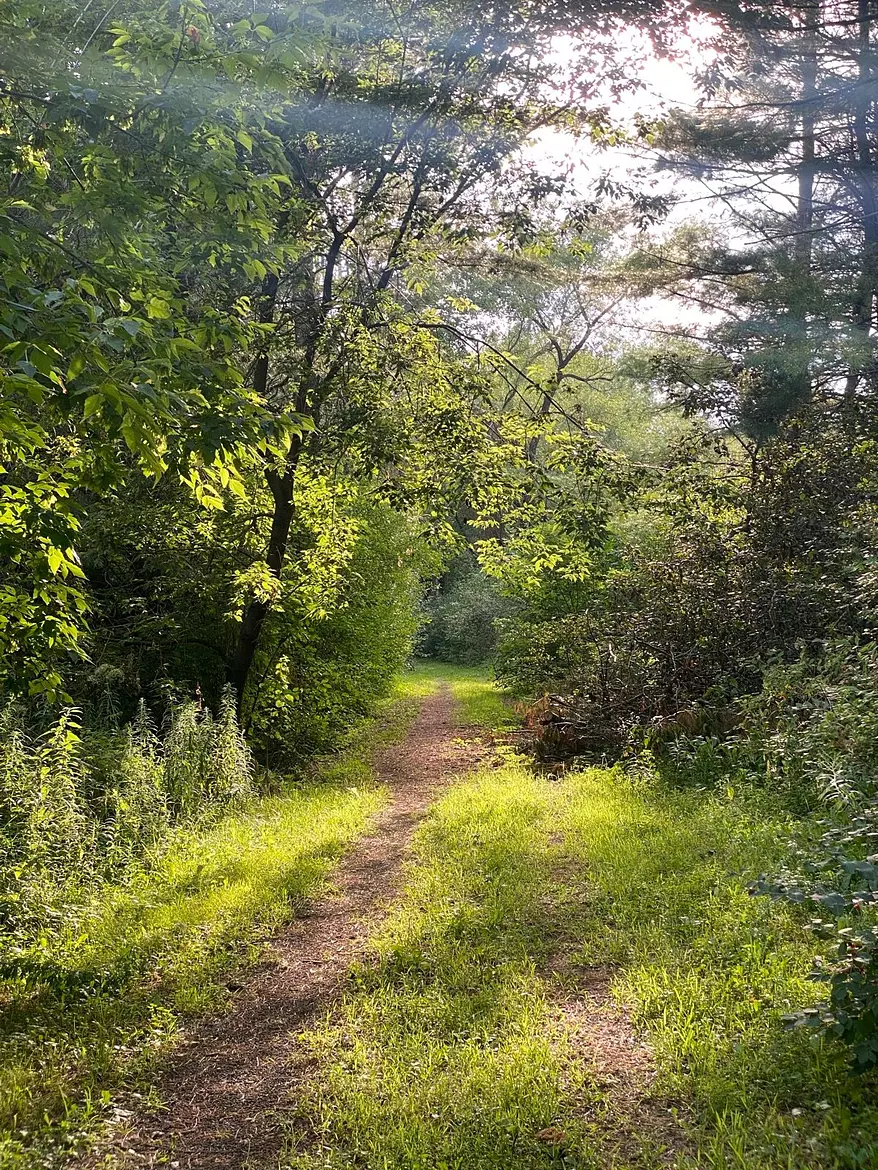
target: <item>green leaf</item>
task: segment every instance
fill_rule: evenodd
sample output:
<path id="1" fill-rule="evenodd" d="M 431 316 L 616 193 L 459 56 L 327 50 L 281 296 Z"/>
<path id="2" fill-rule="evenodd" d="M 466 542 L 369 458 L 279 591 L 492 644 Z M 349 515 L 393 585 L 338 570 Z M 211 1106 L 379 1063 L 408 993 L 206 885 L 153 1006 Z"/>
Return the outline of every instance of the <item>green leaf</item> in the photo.
<path id="1" fill-rule="evenodd" d="M 80 353 L 74 356 L 70 361 L 67 372 L 67 379 L 71 380 L 78 376 L 85 368 L 87 363 L 84 355 Z"/>
<path id="2" fill-rule="evenodd" d="M 161 297 L 153 296 L 147 302 L 146 309 L 148 317 L 152 319 L 169 319 L 171 316 L 171 307 L 169 303 Z"/>

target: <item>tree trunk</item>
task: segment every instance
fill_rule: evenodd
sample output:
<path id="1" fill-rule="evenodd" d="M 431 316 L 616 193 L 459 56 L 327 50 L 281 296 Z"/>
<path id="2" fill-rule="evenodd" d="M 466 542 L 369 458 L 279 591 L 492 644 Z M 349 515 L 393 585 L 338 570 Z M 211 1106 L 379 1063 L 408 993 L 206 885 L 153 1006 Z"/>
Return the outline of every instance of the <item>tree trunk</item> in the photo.
<path id="1" fill-rule="evenodd" d="M 797 225 L 795 254 L 804 276 L 811 273 L 813 250 L 813 204 L 815 169 L 815 125 L 817 78 L 817 56 L 816 37 L 820 19 L 820 6 L 819 1 L 803 7 L 801 15 L 805 40 L 801 69 L 801 92 L 802 108 L 801 131 L 801 155 L 798 172 Z"/>
<path id="2" fill-rule="evenodd" d="M 279 579 L 283 571 L 291 528 L 295 515 L 294 491 L 296 471 L 301 451 L 301 441 L 295 440 L 282 473 L 271 468 L 267 473 L 267 481 L 273 497 L 273 509 L 271 529 L 265 562 L 272 575 Z M 229 681 L 235 690 L 238 715 L 242 716 L 244 695 L 270 605 L 267 601 L 254 598 L 247 605 L 243 613 L 236 650 L 229 672 Z"/>
<path id="3" fill-rule="evenodd" d="M 861 203 L 863 242 L 861 269 L 853 311 L 853 324 L 867 342 L 872 330 L 878 269 L 878 199 L 876 195 L 874 177 L 874 153 L 870 130 L 871 116 L 873 112 L 871 47 L 871 0 L 857 0 L 859 43 L 857 89 L 854 111 L 855 164 Z M 856 390 L 862 378 L 862 370 L 849 372 L 845 387 L 845 398 L 849 405 L 853 403 Z"/>
<path id="4" fill-rule="evenodd" d="M 295 477 L 302 446 L 302 439 L 294 439 L 282 469 L 268 467 L 266 477 L 273 500 L 272 522 L 265 559 L 265 564 L 273 576 L 280 579 L 285 561 L 290 533 L 295 514 L 294 495 Z M 266 600 L 254 598 L 247 603 L 242 616 L 236 648 L 228 671 L 228 680 L 235 692 L 238 717 L 242 716 L 246 688 L 270 606 Z M 257 315 L 262 325 L 274 322 L 279 286 L 277 274 L 269 273 L 264 277 Z M 254 390 L 263 398 L 267 395 L 270 367 L 270 354 L 267 347 L 256 360 L 253 377 Z"/>

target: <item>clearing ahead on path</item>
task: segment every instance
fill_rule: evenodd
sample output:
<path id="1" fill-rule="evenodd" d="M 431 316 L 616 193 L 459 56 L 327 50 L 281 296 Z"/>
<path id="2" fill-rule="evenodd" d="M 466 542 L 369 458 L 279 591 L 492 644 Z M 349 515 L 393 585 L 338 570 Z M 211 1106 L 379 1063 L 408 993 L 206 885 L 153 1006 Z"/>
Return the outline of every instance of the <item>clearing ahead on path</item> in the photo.
<path id="1" fill-rule="evenodd" d="M 388 902 L 396 893 L 403 859 L 412 833 L 442 783 L 478 763 L 482 744 L 460 740 L 450 691 L 444 687 L 425 698 L 404 742 L 381 752 L 374 763 L 378 777 L 390 790 L 391 802 L 377 819 L 369 836 L 359 841 L 338 867 L 330 892 L 305 908 L 297 920 L 272 941 L 265 961 L 242 990 L 235 1007 L 227 1016 L 211 1019 L 194 1029 L 185 1046 L 176 1051 L 158 1090 L 168 1109 L 143 1120 L 122 1142 L 127 1159 L 156 1164 L 169 1158 L 181 1167 L 240 1167 L 246 1162 L 263 1162 L 275 1157 L 283 1140 L 277 1112 L 296 1095 L 291 1073 L 296 1063 L 296 1034 L 315 1024 L 337 993 L 352 962 L 361 952 Z"/>

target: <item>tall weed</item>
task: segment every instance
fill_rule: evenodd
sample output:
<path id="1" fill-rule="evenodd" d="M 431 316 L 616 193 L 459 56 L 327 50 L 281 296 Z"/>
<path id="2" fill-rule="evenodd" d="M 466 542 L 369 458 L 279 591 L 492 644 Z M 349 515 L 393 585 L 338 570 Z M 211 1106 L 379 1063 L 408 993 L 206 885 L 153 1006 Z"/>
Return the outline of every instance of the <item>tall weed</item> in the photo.
<path id="1" fill-rule="evenodd" d="M 36 734 L 28 729 L 23 713 L 11 705 L 0 711 L 0 934 L 28 945 L 78 904 L 87 901 L 104 881 L 141 862 L 176 822 L 216 812 L 254 791 L 254 763 L 237 722 L 232 696 L 225 693 L 216 717 L 193 702 L 182 705 L 173 716 L 166 736 L 162 740 L 143 703 L 132 723 L 119 732 L 83 731 L 73 708 L 64 711 L 48 730 Z"/>

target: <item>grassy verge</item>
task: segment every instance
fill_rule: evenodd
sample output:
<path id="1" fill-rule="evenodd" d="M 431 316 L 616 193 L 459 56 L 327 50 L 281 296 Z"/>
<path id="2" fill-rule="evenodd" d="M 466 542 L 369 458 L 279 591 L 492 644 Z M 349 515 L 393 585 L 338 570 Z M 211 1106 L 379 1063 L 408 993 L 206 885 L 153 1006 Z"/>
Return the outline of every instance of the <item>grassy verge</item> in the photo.
<path id="1" fill-rule="evenodd" d="M 415 687 L 422 686 L 433 688 L 440 682 L 448 683 L 458 707 L 461 726 L 474 726 L 490 730 L 500 730 L 519 724 L 509 699 L 497 690 L 489 666 L 463 666 L 436 662 L 432 660 L 417 660 L 407 677 Z"/>
<path id="2" fill-rule="evenodd" d="M 697 1165 L 719 1170 L 817 1170 L 843 1170 L 878 1165 L 878 1082 L 856 1079 L 847 1072 L 844 1055 L 834 1047 L 812 1042 L 804 1032 L 785 1030 L 781 1015 L 819 999 L 820 989 L 806 979 L 816 947 L 802 928 L 805 917 L 746 893 L 747 879 L 780 865 L 793 826 L 761 796 L 662 791 L 625 782 L 618 774 L 595 772 L 571 778 L 565 786 L 563 820 L 569 854 L 588 870 L 592 893 L 582 929 L 581 963 L 619 962 L 616 992 L 635 1007 L 637 1021 L 649 1029 L 658 1056 L 663 1092 L 690 1101 L 700 1150 Z"/>
<path id="3" fill-rule="evenodd" d="M 681 1170 L 851 1170 L 878 1164 L 878 1102 L 875 1081 L 857 1081 L 846 1072 L 844 1054 L 783 1027 L 782 1014 L 816 997 L 806 977 L 815 949 L 795 911 L 746 894 L 747 879 L 782 858 L 792 825 L 762 797 L 672 792 L 601 769 L 570 775 L 559 785 L 511 765 L 461 782 L 440 801 L 418 836 L 404 898 L 375 942 L 374 961 L 355 972 L 344 1003 L 309 1040 L 324 1072 L 294 1123 L 286 1164 L 292 1170 L 513 1170 L 677 1167 Z M 572 986 L 595 965 L 614 971 L 613 992 L 633 1008 L 635 1024 L 650 1033 L 660 1074 L 653 1094 L 682 1106 L 689 1140 L 668 1152 L 666 1127 L 650 1133 L 649 1114 L 631 1114 L 630 1103 L 597 1087 L 551 1006 L 553 981 L 540 975 L 563 954 Z"/>
<path id="4" fill-rule="evenodd" d="M 225 984 L 229 972 L 255 960 L 270 934 L 294 916 L 302 900 L 320 890 L 344 851 L 365 829 L 386 798 L 368 763 L 375 748 L 402 738 L 424 692 L 403 685 L 375 723 L 358 731 L 358 747 L 324 763 L 313 778 L 234 809 L 209 826 L 188 825 L 167 838 L 159 851 L 121 883 L 105 887 L 91 905 L 71 906 L 64 920 L 33 947 L 0 961 L 0 1167 L 52 1165 L 66 1160 L 111 1107 L 111 1097 L 122 1087 L 147 1089 L 157 1057 L 174 1043 L 182 1015 L 223 1009 L 231 996 Z"/>

